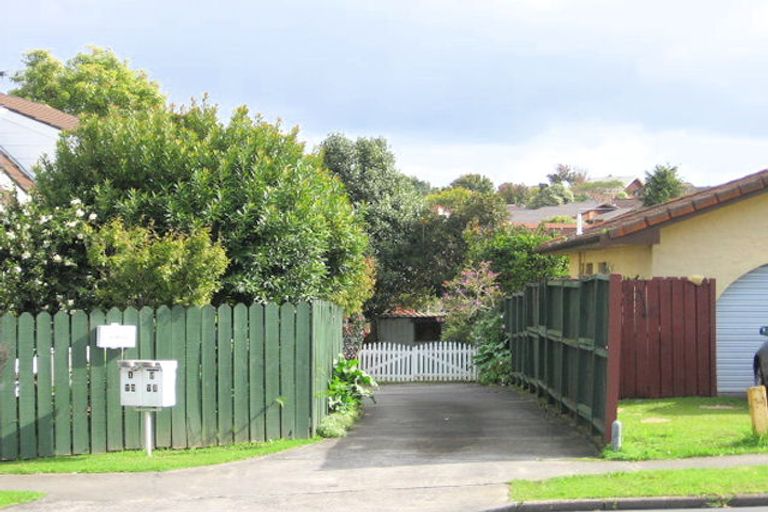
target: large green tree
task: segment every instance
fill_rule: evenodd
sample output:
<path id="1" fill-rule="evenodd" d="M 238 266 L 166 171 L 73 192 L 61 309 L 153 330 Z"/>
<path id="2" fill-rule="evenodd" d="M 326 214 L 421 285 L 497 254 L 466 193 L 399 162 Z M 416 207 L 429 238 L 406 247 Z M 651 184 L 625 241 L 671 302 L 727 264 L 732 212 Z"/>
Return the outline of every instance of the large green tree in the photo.
<path id="1" fill-rule="evenodd" d="M 497 192 L 504 200 L 507 204 L 524 205 L 528 202 L 532 194 L 531 187 L 522 183 L 516 183 L 506 182 L 499 185 Z"/>
<path id="2" fill-rule="evenodd" d="M 371 242 L 371 252 L 377 262 L 377 277 L 375 293 L 366 308 L 370 314 L 379 313 L 398 304 L 403 293 L 413 291 L 411 287 L 413 269 L 403 265 L 402 257 L 409 249 L 407 245 L 413 233 L 418 227 L 425 205 L 422 193 L 417 188 L 413 179 L 397 171 L 394 155 L 383 138 L 359 138 L 353 141 L 341 134 L 332 134 L 322 142 L 321 149 L 324 165 L 343 181 L 353 202 L 364 217 Z"/>
<path id="3" fill-rule="evenodd" d="M 121 217 L 127 227 L 150 226 L 160 235 L 170 232 L 185 232 L 197 228 L 209 228 L 213 240 L 222 244 L 230 261 L 217 300 L 257 300 L 294 301 L 320 297 L 335 300 L 351 312 L 360 309 L 369 296 L 371 284 L 365 259 L 368 239 L 341 182 L 323 169 L 320 158 L 306 153 L 296 131 L 284 132 L 281 127 L 250 116 L 244 107 L 237 109 L 226 125 L 219 121 L 216 109 L 202 104 L 183 110 L 154 109 L 127 113 L 112 109 L 105 117 L 87 117 L 76 131 L 59 141 L 55 161 L 45 161 L 39 171 L 38 192 L 48 208 L 67 204 L 75 197 L 97 214 L 100 221 Z"/>
<path id="4" fill-rule="evenodd" d="M 138 111 L 164 104 L 166 100 L 157 83 L 150 80 L 144 71 L 131 69 L 126 61 L 122 60 L 111 50 L 91 46 L 88 51 L 79 53 L 65 63 L 59 60 L 46 50 L 32 50 L 24 55 L 24 68 L 13 75 L 12 79 L 17 85 L 11 94 L 46 104 L 71 114 L 78 115 L 87 113 L 105 115 L 111 107 Z"/>
<path id="5" fill-rule="evenodd" d="M 646 172 L 646 182 L 644 186 L 642 194 L 643 204 L 649 206 L 662 203 L 682 195 L 685 189 L 685 185 L 678 176 L 678 167 L 668 165 L 656 165 L 652 172 Z"/>
<path id="6" fill-rule="evenodd" d="M 436 296 L 442 293 L 444 283 L 453 278 L 461 271 L 467 256 L 468 246 L 465 237 L 465 231 L 469 229 L 491 229 L 503 223 L 506 217 L 506 207 L 501 197 L 494 193 L 480 193 L 461 188 L 451 188 L 426 197 L 430 209 L 422 219 L 420 228 L 412 234 L 408 253 L 403 255 L 402 264 L 414 269 L 411 286 L 416 289 L 425 290 Z"/>
<path id="7" fill-rule="evenodd" d="M 473 191 L 481 193 L 492 193 L 495 189 L 493 181 L 489 178 L 481 174 L 473 173 L 462 175 L 454 180 L 450 185 L 450 188 L 456 188 L 461 187 Z"/>
<path id="8" fill-rule="evenodd" d="M 538 191 L 533 194 L 529 200 L 527 207 L 534 209 L 546 206 L 556 206 L 572 202 L 574 201 L 574 195 L 568 187 L 562 183 L 555 183 L 550 185 L 544 184 L 541 185 Z"/>

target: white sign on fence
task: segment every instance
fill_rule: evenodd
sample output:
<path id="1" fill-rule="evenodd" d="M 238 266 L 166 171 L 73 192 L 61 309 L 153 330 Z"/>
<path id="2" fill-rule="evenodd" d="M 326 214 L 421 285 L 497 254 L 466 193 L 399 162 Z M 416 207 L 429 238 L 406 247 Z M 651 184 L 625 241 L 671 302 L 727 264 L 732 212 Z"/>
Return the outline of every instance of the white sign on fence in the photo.
<path id="1" fill-rule="evenodd" d="M 380 382 L 462 381 L 475 381 L 477 376 L 474 360 L 476 348 L 468 344 L 451 342 L 430 342 L 414 345 L 406 345 L 388 342 L 365 344 L 359 354 L 360 367 Z"/>

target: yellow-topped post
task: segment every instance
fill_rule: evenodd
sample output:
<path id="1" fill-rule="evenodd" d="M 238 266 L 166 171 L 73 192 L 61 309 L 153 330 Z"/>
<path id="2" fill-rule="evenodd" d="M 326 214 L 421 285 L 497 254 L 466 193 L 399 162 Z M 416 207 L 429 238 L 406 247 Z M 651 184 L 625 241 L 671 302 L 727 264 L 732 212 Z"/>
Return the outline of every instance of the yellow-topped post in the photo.
<path id="1" fill-rule="evenodd" d="M 768 401 L 766 397 L 766 388 L 763 386 L 756 386 L 748 388 L 747 392 L 750 414 L 752 422 L 753 430 L 756 434 L 761 436 L 768 433 Z"/>

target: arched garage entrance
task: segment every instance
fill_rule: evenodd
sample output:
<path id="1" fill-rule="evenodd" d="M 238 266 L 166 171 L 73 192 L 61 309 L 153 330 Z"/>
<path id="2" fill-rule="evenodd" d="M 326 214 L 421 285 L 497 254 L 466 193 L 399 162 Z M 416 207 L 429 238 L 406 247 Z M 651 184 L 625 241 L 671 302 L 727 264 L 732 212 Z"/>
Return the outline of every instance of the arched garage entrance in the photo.
<path id="1" fill-rule="evenodd" d="M 759 335 L 759 326 L 768 325 L 768 264 L 753 270 L 742 276 L 727 288 L 717 302 L 717 371 L 718 393 L 742 393 L 753 384 L 752 361 L 755 352 L 767 338 Z"/>

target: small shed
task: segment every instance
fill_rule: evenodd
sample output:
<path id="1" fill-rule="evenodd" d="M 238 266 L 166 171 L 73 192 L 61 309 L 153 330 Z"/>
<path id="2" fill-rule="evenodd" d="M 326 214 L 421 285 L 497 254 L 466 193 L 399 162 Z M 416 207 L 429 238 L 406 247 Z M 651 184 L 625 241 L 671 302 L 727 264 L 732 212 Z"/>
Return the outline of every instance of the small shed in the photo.
<path id="1" fill-rule="evenodd" d="M 445 312 L 424 312 L 399 308 L 379 316 L 376 320 L 376 331 L 378 340 L 406 344 L 411 344 L 423 342 L 440 340 Z"/>

